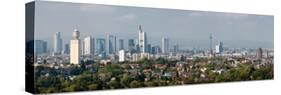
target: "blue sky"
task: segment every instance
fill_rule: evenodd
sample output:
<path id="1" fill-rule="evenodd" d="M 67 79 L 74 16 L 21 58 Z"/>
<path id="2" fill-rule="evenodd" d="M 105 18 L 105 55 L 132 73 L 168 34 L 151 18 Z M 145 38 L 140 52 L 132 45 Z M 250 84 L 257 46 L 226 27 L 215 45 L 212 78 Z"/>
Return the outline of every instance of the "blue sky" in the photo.
<path id="1" fill-rule="evenodd" d="M 226 47 L 232 47 L 236 48 L 241 47 L 249 48 L 266 47 L 273 48 L 274 20 L 273 16 L 265 15 L 242 14 L 232 13 L 207 12 L 201 11 L 179 10 L 166 9 L 131 7 L 114 6 L 90 4 L 68 3 L 62 3 L 43 1 L 36 1 L 35 32 L 35 39 L 46 40 L 51 48 L 53 36 L 56 32 L 61 32 L 64 44 L 70 42 L 72 31 L 77 27 L 81 35 L 80 39 L 90 35 L 95 38 L 104 38 L 106 34 L 112 34 L 122 39 L 137 38 L 138 36 L 138 25 L 142 25 L 145 32 L 147 32 L 148 42 L 154 45 L 160 45 L 161 39 L 163 37 L 168 37 L 170 40 L 170 45 L 179 44 L 182 49 L 187 48 L 193 48 L 200 47 L 205 48 L 209 47 L 209 34 L 212 33 L 214 38 L 214 46 L 218 41 L 222 41 Z"/>

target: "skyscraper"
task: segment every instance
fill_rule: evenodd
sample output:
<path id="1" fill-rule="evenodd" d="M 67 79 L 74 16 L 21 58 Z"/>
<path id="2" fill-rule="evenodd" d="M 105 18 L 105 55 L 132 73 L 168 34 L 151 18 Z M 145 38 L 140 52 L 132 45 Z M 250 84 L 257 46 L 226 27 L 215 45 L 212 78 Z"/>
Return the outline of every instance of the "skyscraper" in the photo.
<path id="1" fill-rule="evenodd" d="M 151 48 L 151 54 L 156 54 L 156 47 L 154 46 L 152 47 Z"/>
<path id="2" fill-rule="evenodd" d="M 35 40 L 34 43 L 35 41 L 34 47 L 35 45 L 35 49 L 34 49 L 36 54 L 40 54 L 47 53 L 47 42 L 42 40 Z"/>
<path id="3" fill-rule="evenodd" d="M 151 49 L 151 53 L 153 54 L 157 54 L 161 53 L 161 49 L 159 45 L 155 45 L 157 46 L 153 46 Z"/>
<path id="4" fill-rule="evenodd" d="M 147 44 L 147 53 L 151 53 L 152 48 L 151 44 Z"/>
<path id="5" fill-rule="evenodd" d="M 135 52 L 135 46 L 136 48 L 135 43 L 134 39 L 128 39 L 128 50 L 131 54 Z"/>
<path id="6" fill-rule="evenodd" d="M 140 52 L 142 53 L 146 53 L 147 51 L 147 37 L 146 32 L 143 31 L 141 25 L 139 25 L 139 44 Z"/>
<path id="7" fill-rule="evenodd" d="M 98 54 L 103 54 L 101 53 L 105 52 L 105 47 L 106 49 L 105 45 L 106 41 L 104 38 L 99 38 L 97 39 L 96 40 L 96 47 L 95 52 Z"/>
<path id="8" fill-rule="evenodd" d="M 175 46 L 174 44 L 173 51 L 175 53 L 177 53 L 179 50 L 179 45 L 177 43 Z"/>
<path id="9" fill-rule="evenodd" d="M 217 54 L 219 54 L 223 52 L 223 46 L 222 42 L 220 42 L 216 45 L 215 50 Z"/>
<path id="10" fill-rule="evenodd" d="M 53 47 L 54 51 L 54 54 L 61 54 L 62 52 L 63 46 L 62 48 L 63 43 L 62 45 L 62 40 L 60 32 L 56 32 L 54 36 L 54 49 Z"/>
<path id="11" fill-rule="evenodd" d="M 134 53 L 141 53 L 140 45 L 138 44 L 136 44 Z"/>
<path id="12" fill-rule="evenodd" d="M 70 52 L 70 48 L 69 44 L 65 44 L 64 50 L 64 54 L 69 54 Z"/>
<path id="13" fill-rule="evenodd" d="M 105 44 L 106 50 L 106 55 L 111 54 L 115 53 L 114 52 L 115 46 L 114 48 L 115 45 L 114 44 L 115 40 L 114 42 L 114 36 L 112 35 L 107 35 L 106 42 L 106 46 Z"/>
<path id="14" fill-rule="evenodd" d="M 167 38 L 162 38 L 162 42 L 161 47 L 163 55 L 164 54 L 168 53 L 169 49 L 169 39 Z"/>
<path id="15" fill-rule="evenodd" d="M 116 53 L 117 52 L 118 54 L 117 50 L 118 52 L 117 47 L 117 38 L 118 37 L 114 36 L 113 49 L 113 53 Z"/>
<path id="16" fill-rule="evenodd" d="M 71 42 L 70 45 L 71 43 L 70 52 L 70 63 L 73 64 L 80 64 L 80 53 L 81 55 L 80 51 L 81 53 L 80 48 L 80 42 L 79 38 L 80 34 L 78 30 L 76 29 L 75 29 L 72 36 Z"/>
<path id="17" fill-rule="evenodd" d="M 86 55 L 93 55 L 94 53 L 94 40 L 91 36 L 87 36 L 89 37 L 84 38 L 84 44 L 83 42 L 84 47 L 83 45 L 84 50 L 83 48 L 83 54 Z"/>
<path id="18" fill-rule="evenodd" d="M 124 48 L 124 40 L 123 39 L 119 39 L 119 50 L 125 49 Z"/>

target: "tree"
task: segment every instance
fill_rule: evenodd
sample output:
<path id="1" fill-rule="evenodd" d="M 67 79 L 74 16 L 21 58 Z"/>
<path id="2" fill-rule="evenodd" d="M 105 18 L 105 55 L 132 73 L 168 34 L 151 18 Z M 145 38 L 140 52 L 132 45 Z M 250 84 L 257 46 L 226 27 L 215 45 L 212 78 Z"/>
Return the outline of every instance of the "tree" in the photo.
<path id="1" fill-rule="evenodd" d="M 163 58 L 157 58 L 156 61 L 156 63 L 163 64 L 167 64 L 168 62 L 169 61 Z"/>
<path id="2" fill-rule="evenodd" d="M 87 86 L 89 90 L 98 90 L 99 89 L 99 85 L 97 84 L 91 84 Z"/>
<path id="3" fill-rule="evenodd" d="M 213 71 L 208 71 L 208 77 L 209 81 L 207 82 L 215 82 L 216 77 L 217 77 L 216 73 L 212 72 Z"/>
<path id="4" fill-rule="evenodd" d="M 63 89 L 63 91 L 71 92 L 76 91 L 80 90 L 79 89 L 78 85 L 79 86 L 80 85 L 75 84 L 71 84 L 70 86 Z"/>
<path id="5" fill-rule="evenodd" d="M 121 84 L 123 87 L 128 88 L 130 85 L 130 81 L 131 83 L 132 78 L 129 77 L 128 73 L 127 73 L 123 74 L 123 75 L 120 82 L 121 82 Z"/>
<path id="6" fill-rule="evenodd" d="M 121 88 L 121 85 L 119 81 L 115 80 L 111 80 L 108 84 L 110 88 L 110 89 L 114 89 Z"/>
<path id="7" fill-rule="evenodd" d="M 271 64 L 266 64 L 265 66 L 261 66 L 260 68 L 255 70 L 252 75 L 254 76 L 252 77 L 256 80 L 267 79 L 272 79 L 273 77 L 273 73 L 274 69 L 273 71 L 273 65 Z"/>
<path id="8" fill-rule="evenodd" d="M 144 85 L 148 87 L 153 87 L 158 86 L 158 82 L 154 81 L 146 81 L 148 82 L 144 82 Z"/>
<path id="9" fill-rule="evenodd" d="M 131 82 L 130 85 L 131 88 L 135 88 L 142 87 L 142 84 L 138 81 L 135 80 Z"/>

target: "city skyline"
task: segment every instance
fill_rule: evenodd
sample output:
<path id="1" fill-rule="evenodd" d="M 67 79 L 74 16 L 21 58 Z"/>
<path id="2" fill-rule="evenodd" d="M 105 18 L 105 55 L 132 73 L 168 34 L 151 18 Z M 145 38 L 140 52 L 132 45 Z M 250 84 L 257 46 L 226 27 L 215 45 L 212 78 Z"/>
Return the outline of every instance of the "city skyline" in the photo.
<path id="1" fill-rule="evenodd" d="M 165 86 L 186 85 L 195 84 L 263 80 L 274 80 L 274 67 L 273 28 L 273 16 L 245 14 L 224 13 L 182 10 L 147 8 L 89 4 L 40 1 L 36 1 L 27 4 L 26 14 L 34 14 L 34 16 L 26 16 L 26 22 L 32 24 L 27 24 L 26 29 L 26 41 L 25 46 L 26 77 L 26 87 L 29 92 L 37 94 L 83 91 L 89 91 L 113 89 L 122 89 Z"/>
<path id="2" fill-rule="evenodd" d="M 161 45 L 161 41 L 162 37 L 168 37 L 172 41 L 169 43 L 179 44 L 181 48 L 187 49 L 188 48 L 209 48 L 209 34 L 212 33 L 214 37 L 213 42 L 213 46 L 218 42 L 223 42 L 225 47 L 242 48 L 256 48 L 260 47 L 269 48 L 273 48 L 273 16 L 228 13 L 208 12 L 199 11 L 179 10 L 171 10 L 151 8 L 125 7 L 89 4 L 66 4 L 47 2 L 37 2 L 39 7 L 36 13 L 38 16 L 35 21 L 40 23 L 36 24 L 35 32 L 41 35 L 35 35 L 35 39 L 47 41 L 49 43 L 48 50 L 52 45 L 52 39 L 50 34 L 57 32 L 61 32 L 62 38 L 64 44 L 69 44 L 69 40 L 71 39 L 71 33 L 73 29 L 77 27 L 81 33 L 81 38 L 84 38 L 90 34 L 93 38 L 106 38 L 107 33 L 125 40 L 125 44 L 127 44 L 127 39 L 134 39 L 138 38 L 138 25 L 142 25 L 145 32 L 146 32 L 149 43 L 154 44 Z M 69 14 L 72 13 L 80 15 L 67 16 L 64 14 Z M 115 16 L 116 19 L 104 19 Z M 51 13 L 47 16 L 42 16 L 46 13 Z M 51 18 L 54 20 L 49 20 L 44 18 Z M 52 13 L 57 13 L 54 15 L 50 14 Z M 160 11 L 156 13 L 153 11 Z M 97 7 L 100 10 L 96 10 Z M 44 10 L 44 13 L 40 12 Z"/>

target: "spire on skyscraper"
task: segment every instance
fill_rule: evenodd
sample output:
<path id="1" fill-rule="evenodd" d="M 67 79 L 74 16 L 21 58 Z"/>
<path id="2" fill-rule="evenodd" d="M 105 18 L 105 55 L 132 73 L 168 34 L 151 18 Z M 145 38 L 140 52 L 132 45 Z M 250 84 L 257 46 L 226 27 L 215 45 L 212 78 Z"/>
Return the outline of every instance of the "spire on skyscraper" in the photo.
<path id="1" fill-rule="evenodd" d="M 146 53 L 147 51 L 147 39 L 146 32 L 143 31 L 141 25 L 139 25 L 139 43 L 138 41 L 139 45 L 138 43 L 140 50 L 141 53 Z"/>
<path id="2" fill-rule="evenodd" d="M 139 25 L 139 29 L 141 33 L 142 31 L 143 33 L 141 25 Z"/>

